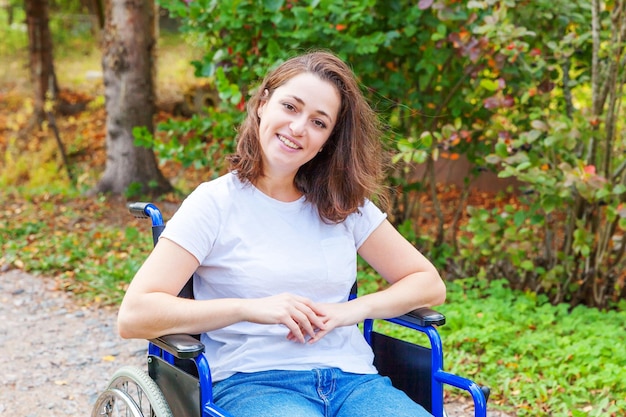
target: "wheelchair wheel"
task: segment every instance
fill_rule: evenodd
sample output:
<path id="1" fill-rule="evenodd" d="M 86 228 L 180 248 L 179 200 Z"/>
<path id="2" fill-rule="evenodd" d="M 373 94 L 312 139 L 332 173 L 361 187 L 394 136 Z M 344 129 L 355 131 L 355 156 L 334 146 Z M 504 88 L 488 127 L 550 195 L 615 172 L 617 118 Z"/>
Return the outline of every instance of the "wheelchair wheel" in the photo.
<path id="1" fill-rule="evenodd" d="M 114 374 L 108 387 L 98 398 L 92 412 L 92 417 L 117 417 L 121 416 L 130 417 L 173 417 L 169 407 L 162 393 L 157 385 L 144 370 L 134 367 L 128 366 L 120 369 Z"/>

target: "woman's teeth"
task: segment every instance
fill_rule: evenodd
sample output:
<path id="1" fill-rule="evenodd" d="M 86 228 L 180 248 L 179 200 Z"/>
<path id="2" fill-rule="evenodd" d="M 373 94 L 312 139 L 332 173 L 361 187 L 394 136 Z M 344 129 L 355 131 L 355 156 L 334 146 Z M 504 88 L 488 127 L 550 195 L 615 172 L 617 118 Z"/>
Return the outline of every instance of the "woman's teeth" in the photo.
<path id="1" fill-rule="evenodd" d="M 279 140 L 283 143 L 290 148 L 295 149 L 299 149 L 300 147 L 295 143 L 284 137 L 285 136 L 278 135 Z"/>

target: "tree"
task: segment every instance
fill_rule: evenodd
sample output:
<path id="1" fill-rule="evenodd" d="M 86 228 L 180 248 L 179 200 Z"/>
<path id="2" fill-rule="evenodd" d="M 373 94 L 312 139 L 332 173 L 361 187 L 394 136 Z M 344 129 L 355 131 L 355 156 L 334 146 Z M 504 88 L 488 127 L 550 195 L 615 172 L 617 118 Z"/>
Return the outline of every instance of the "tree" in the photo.
<path id="1" fill-rule="evenodd" d="M 84 6 L 94 18 L 94 32 L 99 33 L 104 27 L 105 21 L 103 0 L 82 0 L 82 3 Z"/>
<path id="2" fill-rule="evenodd" d="M 50 93 L 54 98 L 59 90 L 55 74 L 53 62 L 52 42 L 49 26 L 48 0 L 25 0 L 25 6 L 29 43 L 29 53 L 31 76 L 34 89 L 34 117 L 33 124 L 40 125 L 45 119 L 45 103 L 47 94 Z"/>
<path id="3" fill-rule="evenodd" d="M 14 5 L 12 1 L 7 1 L 3 4 L 2 8 L 4 8 L 7 16 L 7 25 L 10 26 L 13 24 L 14 20 L 14 11 L 15 3 Z"/>
<path id="4" fill-rule="evenodd" d="M 93 191 L 116 194 L 131 192 L 158 194 L 170 191 L 172 187 L 162 174 L 159 169 L 152 149 L 134 146 L 133 129 L 140 128 L 153 132 L 153 119 L 155 111 L 154 61 L 155 37 L 155 7 L 153 1 L 131 0 L 113 0 L 106 3 L 106 22 L 103 41 L 103 69 L 107 117 L 106 122 L 106 136 L 107 158 L 105 172 Z"/>

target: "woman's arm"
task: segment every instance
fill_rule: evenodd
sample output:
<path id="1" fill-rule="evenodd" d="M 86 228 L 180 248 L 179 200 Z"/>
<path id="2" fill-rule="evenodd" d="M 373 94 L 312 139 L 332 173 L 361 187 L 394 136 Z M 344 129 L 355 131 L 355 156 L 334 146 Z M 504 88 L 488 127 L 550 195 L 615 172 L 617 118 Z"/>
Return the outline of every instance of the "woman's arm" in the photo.
<path id="1" fill-rule="evenodd" d="M 283 324 L 303 343 L 305 334 L 313 336 L 316 328 L 323 328 L 323 322 L 315 305 L 309 299 L 289 294 L 281 294 L 276 296 L 258 299 L 237 299 L 193 300 L 178 298 L 177 295 L 199 265 L 197 259 L 189 252 L 177 244 L 163 237 L 158 243 L 133 279 L 122 302 L 118 315 L 118 327 L 120 335 L 125 338 L 142 338 L 149 339 L 164 335 L 181 333 L 196 334 L 217 329 L 242 321 L 248 321 L 263 324 Z"/>
<path id="2" fill-rule="evenodd" d="M 386 220 L 368 237 L 359 250 L 359 254 L 386 280 L 391 284 L 388 288 L 375 293 L 362 296 L 346 303 L 324 305 L 326 330 L 319 332 L 310 342 L 318 340 L 334 328 L 358 323 L 367 318 L 389 318 L 399 316 L 420 307 L 429 307 L 441 304 L 445 301 L 446 288 L 435 267 Z"/>
<path id="3" fill-rule="evenodd" d="M 430 307 L 442 304 L 445 300 L 446 294 L 445 285 L 433 264 L 425 257 L 392 226 L 386 219 L 370 236 L 359 249 L 359 254 L 387 281 L 392 285 L 388 288 L 379 292 L 360 297 L 368 307 L 368 313 L 367 318 L 388 318 L 401 315 L 420 307 Z"/>

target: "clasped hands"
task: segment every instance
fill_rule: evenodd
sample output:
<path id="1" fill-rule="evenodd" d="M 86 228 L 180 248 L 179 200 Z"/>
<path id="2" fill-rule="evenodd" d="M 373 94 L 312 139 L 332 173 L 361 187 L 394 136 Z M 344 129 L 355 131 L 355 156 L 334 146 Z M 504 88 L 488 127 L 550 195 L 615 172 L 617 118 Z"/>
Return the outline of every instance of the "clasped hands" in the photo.
<path id="1" fill-rule="evenodd" d="M 290 329 L 286 339 L 296 342 L 305 343 L 314 343 L 318 341 L 335 328 L 357 323 L 360 319 L 353 316 L 355 311 L 348 305 L 352 303 L 316 303 L 305 297 L 287 293 L 274 296 L 247 300 L 249 311 L 245 314 L 247 321 L 259 324 L 281 324 Z"/>

